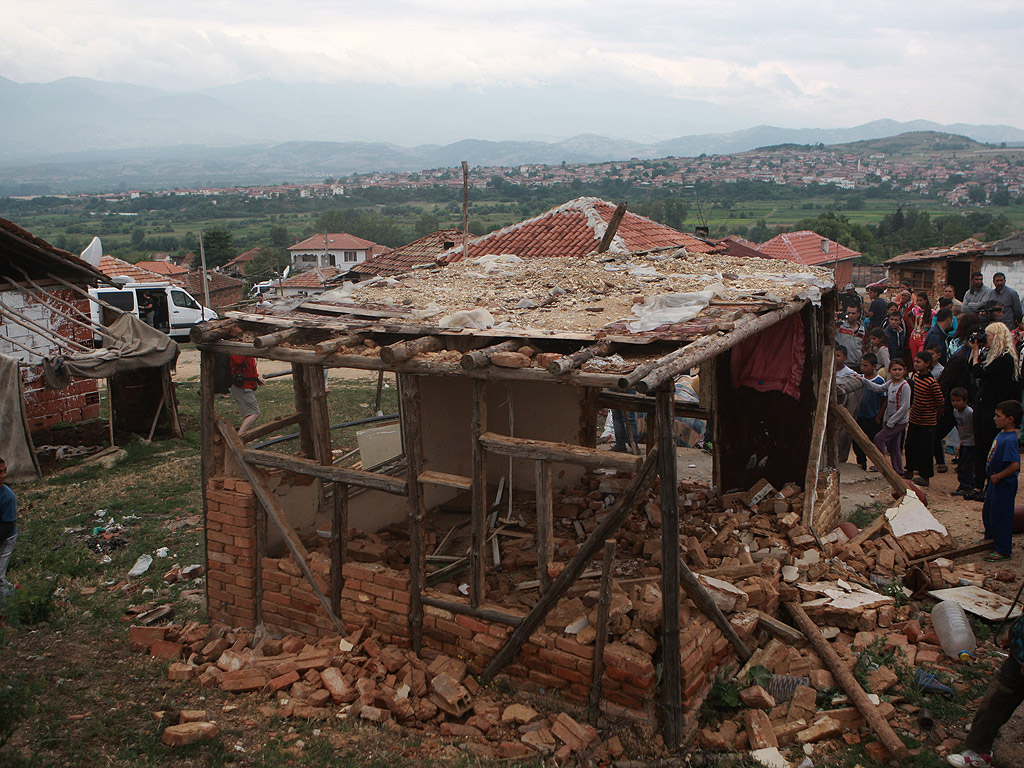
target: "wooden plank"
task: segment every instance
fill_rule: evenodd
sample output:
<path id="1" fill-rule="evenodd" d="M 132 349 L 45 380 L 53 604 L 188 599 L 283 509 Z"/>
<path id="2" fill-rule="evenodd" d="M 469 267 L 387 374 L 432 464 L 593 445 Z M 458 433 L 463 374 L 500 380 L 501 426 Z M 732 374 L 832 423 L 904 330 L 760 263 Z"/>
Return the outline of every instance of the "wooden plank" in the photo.
<path id="1" fill-rule="evenodd" d="M 215 417 L 215 422 L 229 450 L 241 467 L 256 496 L 277 528 L 297 565 L 307 580 L 335 628 L 343 636 L 347 634 L 327 598 L 320 589 L 307 562 L 308 552 L 295 531 L 288 522 L 286 514 L 264 481 L 243 458 L 245 448 L 235 429 L 221 417 Z"/>
<path id="2" fill-rule="evenodd" d="M 423 604 L 476 618 L 483 620 L 515 627 L 522 623 L 522 617 L 516 616 L 495 610 L 476 607 L 462 603 L 425 596 L 422 599 Z"/>
<path id="3" fill-rule="evenodd" d="M 485 587 L 483 550 L 487 527 L 487 483 L 486 452 L 479 439 L 487 427 L 486 381 L 474 380 L 472 390 L 472 410 L 470 434 L 471 443 L 472 477 L 470 572 L 470 598 L 473 605 L 478 606 L 483 598 Z"/>
<path id="4" fill-rule="evenodd" d="M 425 555 L 423 537 L 423 524 L 425 512 L 421 486 L 417 480 L 423 470 L 421 431 L 421 401 L 417 377 L 402 374 L 398 377 L 402 422 L 403 445 L 408 464 L 408 515 L 410 546 L 410 603 L 409 622 L 412 647 L 415 653 L 420 654 L 422 647 L 423 613 L 422 595 L 425 582 Z"/>
<path id="5" fill-rule="evenodd" d="M 324 466 L 315 461 L 264 450 L 244 449 L 243 459 L 250 464 L 277 468 L 336 482 L 341 482 L 358 487 L 382 491 L 397 495 L 407 495 L 407 480 L 383 474 L 334 466 Z"/>
<path id="6" fill-rule="evenodd" d="M 673 432 L 673 388 L 671 382 L 658 390 L 656 397 L 656 411 L 658 466 L 662 526 L 661 530 L 662 550 L 662 648 L 663 670 L 661 685 L 663 713 L 663 735 L 667 746 L 674 750 L 682 736 L 682 690 L 680 646 L 680 552 L 679 539 L 680 523 L 679 516 L 676 447 Z"/>
<path id="7" fill-rule="evenodd" d="M 739 658 L 744 662 L 750 657 L 751 653 L 716 603 L 703 585 L 685 563 L 680 558 L 680 576 L 683 589 L 699 610 L 711 619 L 727 638 L 736 651 Z"/>
<path id="8" fill-rule="evenodd" d="M 627 472 L 634 472 L 641 461 L 638 457 L 625 455 L 608 451 L 562 443 L 513 437 L 487 432 L 480 436 L 480 442 L 489 452 L 515 457 L 566 463 L 591 467 L 605 467 Z"/>
<path id="9" fill-rule="evenodd" d="M 794 645 L 805 640 L 804 635 L 799 631 L 781 621 L 775 617 L 768 614 L 758 609 L 753 609 L 759 620 L 759 625 L 765 629 L 771 634 L 790 645 Z"/>
<path id="10" fill-rule="evenodd" d="M 835 344 L 828 344 L 822 352 L 822 368 L 817 391 L 817 399 L 804 486 L 803 525 L 809 528 L 813 527 L 813 515 L 817 492 L 817 485 L 824 443 L 830 397 L 834 380 L 835 361 L 834 356 Z"/>
<path id="11" fill-rule="evenodd" d="M 619 410 L 643 413 L 654 413 L 656 409 L 655 403 L 652 397 L 622 392 L 602 391 L 596 395 L 596 404 L 598 408 L 610 408 Z M 675 401 L 673 408 L 675 418 L 692 418 L 706 420 L 710 417 L 709 410 L 699 404 Z M 702 385 L 705 377 L 701 375 Z"/>
<path id="12" fill-rule="evenodd" d="M 331 603 L 335 613 L 340 615 L 340 606 L 341 594 L 344 584 L 343 567 L 346 561 L 348 533 L 348 486 L 343 483 L 334 482 L 333 487 L 333 506 L 330 551 L 331 555 Z"/>
<path id="13" fill-rule="evenodd" d="M 593 672 L 588 698 L 588 718 L 591 724 L 596 725 L 600 715 L 600 707 L 601 683 L 605 666 L 603 658 L 604 649 L 607 642 L 609 614 L 611 598 L 611 572 L 614 558 L 615 540 L 611 539 L 604 542 L 604 551 L 600 586 L 599 590 Z"/>
<path id="14" fill-rule="evenodd" d="M 635 506 L 639 498 L 652 483 L 656 473 L 658 452 L 656 448 L 645 460 L 623 493 L 609 509 L 607 514 L 591 534 L 580 546 L 576 553 L 530 612 L 485 667 L 481 676 L 482 682 L 488 682 L 513 659 L 523 644 L 533 633 L 550 610 L 584 570 L 589 561 L 602 546 L 604 541 L 623 523 Z"/>
<path id="15" fill-rule="evenodd" d="M 551 462 L 542 460 L 535 463 L 535 483 L 537 524 L 536 539 L 538 558 L 538 578 L 540 582 L 542 594 L 550 587 L 551 581 L 549 570 L 552 561 L 553 549 L 553 507 Z"/>
<path id="16" fill-rule="evenodd" d="M 242 436 L 243 442 L 249 443 L 271 434 L 283 428 L 297 423 L 304 418 L 305 414 L 297 413 L 282 416 L 265 423 L 248 431 Z"/>
<path id="17" fill-rule="evenodd" d="M 419 476 L 418 481 L 421 483 L 453 488 L 463 490 L 470 490 L 472 487 L 472 479 L 464 476 L 429 470 L 425 470 Z"/>
<path id="18" fill-rule="evenodd" d="M 994 548 L 994 540 L 988 539 L 971 545 L 950 550 L 933 553 L 924 557 L 908 561 L 908 567 L 932 561 L 940 557 L 952 560 L 990 550 Z"/>
<path id="19" fill-rule="evenodd" d="M 826 664 L 836 680 L 892 756 L 898 759 L 905 758 L 908 754 L 907 748 L 885 719 L 880 714 L 877 708 L 870 700 L 845 663 L 838 655 L 803 609 L 797 603 L 785 603 L 786 607 L 819 656 Z"/>
<path id="20" fill-rule="evenodd" d="M 887 522 L 887 518 L 883 511 L 870 524 L 863 529 L 855 536 L 843 545 L 843 547 L 849 547 L 860 546 L 884 528 Z"/>
<path id="21" fill-rule="evenodd" d="M 902 495 L 910 491 L 910 488 L 902 476 L 898 474 L 892 466 L 891 461 L 881 453 L 845 407 L 836 403 L 830 406 L 830 415 L 836 417 L 869 459 L 885 478 L 896 492 Z"/>

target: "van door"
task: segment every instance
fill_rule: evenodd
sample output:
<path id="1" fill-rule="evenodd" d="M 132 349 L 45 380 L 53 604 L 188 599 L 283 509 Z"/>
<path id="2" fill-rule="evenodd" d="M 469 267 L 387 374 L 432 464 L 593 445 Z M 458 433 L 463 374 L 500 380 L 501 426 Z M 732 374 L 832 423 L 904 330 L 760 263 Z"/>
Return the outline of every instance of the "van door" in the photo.
<path id="1" fill-rule="evenodd" d="M 202 308 L 195 299 L 184 290 L 172 288 L 169 292 L 170 302 L 170 324 L 171 328 L 170 335 L 182 335 L 187 336 L 191 328 L 203 320 Z"/>

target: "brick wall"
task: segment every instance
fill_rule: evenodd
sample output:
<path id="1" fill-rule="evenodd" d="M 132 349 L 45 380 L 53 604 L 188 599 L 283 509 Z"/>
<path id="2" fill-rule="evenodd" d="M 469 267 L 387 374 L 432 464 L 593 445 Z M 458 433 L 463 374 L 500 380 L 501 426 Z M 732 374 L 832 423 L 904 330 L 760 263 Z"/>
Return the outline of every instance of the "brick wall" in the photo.
<path id="1" fill-rule="evenodd" d="M 248 482 L 229 478 L 213 478 L 207 483 L 206 496 L 207 509 L 206 538 L 208 566 L 207 582 L 208 610 L 211 619 L 237 626 L 254 627 L 256 614 L 256 593 L 255 564 L 256 538 L 255 519 L 256 501 Z"/>
<path id="2" fill-rule="evenodd" d="M 96 418 L 100 416 L 98 382 L 92 379 L 75 379 L 69 386 L 59 390 L 45 389 L 41 373 L 36 369 L 25 367 L 21 372 L 30 431 L 41 429 L 63 422 L 73 423 Z M 89 331 L 52 312 L 45 304 L 24 296 L 17 290 L 0 291 L 0 297 L 5 305 L 59 336 L 75 340 L 87 346 L 91 346 L 92 337 Z M 59 349 L 43 336 L 0 315 L 0 353 L 34 365 L 40 362 L 39 357 L 59 354 Z M 70 289 L 52 289 L 50 293 L 73 304 L 86 315 L 89 311 L 89 302 Z M 33 355 L 12 343 L 9 338 L 37 352 L 39 356 Z"/>

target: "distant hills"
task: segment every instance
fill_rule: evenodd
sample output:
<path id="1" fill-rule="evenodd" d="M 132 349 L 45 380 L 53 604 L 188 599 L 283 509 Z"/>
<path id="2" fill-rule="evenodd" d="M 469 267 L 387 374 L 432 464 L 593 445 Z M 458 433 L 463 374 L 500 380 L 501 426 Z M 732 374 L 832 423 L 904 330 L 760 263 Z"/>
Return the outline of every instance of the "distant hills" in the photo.
<path id="1" fill-rule="evenodd" d="M 961 135 L 982 143 L 1024 145 L 1024 131 L 1008 126 L 881 120 L 843 129 L 789 129 L 765 125 L 719 133 L 694 132 L 659 141 L 626 140 L 582 131 L 568 139 L 541 138 L 553 129 L 594 128 L 616 135 L 672 134 L 673 130 L 737 124 L 743 118 L 706 102 L 661 99 L 654 110 L 647 94 L 630 91 L 591 92 L 558 87 L 425 91 L 397 87 L 348 84 L 287 84 L 257 80 L 198 92 L 174 93 L 142 87 L 72 77 L 45 84 L 19 83 L 0 77 L 0 190 L 24 185 L 75 191 L 125 186 L 141 188 L 297 181 L 368 171 L 406 171 L 455 166 L 464 159 L 476 166 L 573 163 L 735 153 L 770 145 L 842 144 L 890 137 L 911 131 Z M 409 145 L 401 137 L 426 139 L 468 133 L 483 135 L 534 134 L 534 140 L 465 140 Z M 382 141 L 356 141 L 369 135 Z"/>

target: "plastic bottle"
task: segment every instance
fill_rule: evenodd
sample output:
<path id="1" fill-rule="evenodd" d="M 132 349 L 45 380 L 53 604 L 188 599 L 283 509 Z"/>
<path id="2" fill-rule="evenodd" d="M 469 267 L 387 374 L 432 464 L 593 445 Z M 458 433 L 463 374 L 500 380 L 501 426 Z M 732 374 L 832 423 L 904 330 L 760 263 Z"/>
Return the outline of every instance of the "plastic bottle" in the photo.
<path id="1" fill-rule="evenodd" d="M 931 613 L 933 626 L 945 653 L 952 658 L 961 660 L 973 656 L 976 648 L 976 640 L 968 619 L 962 607 L 956 602 L 949 600 L 944 600 L 934 607 Z"/>

